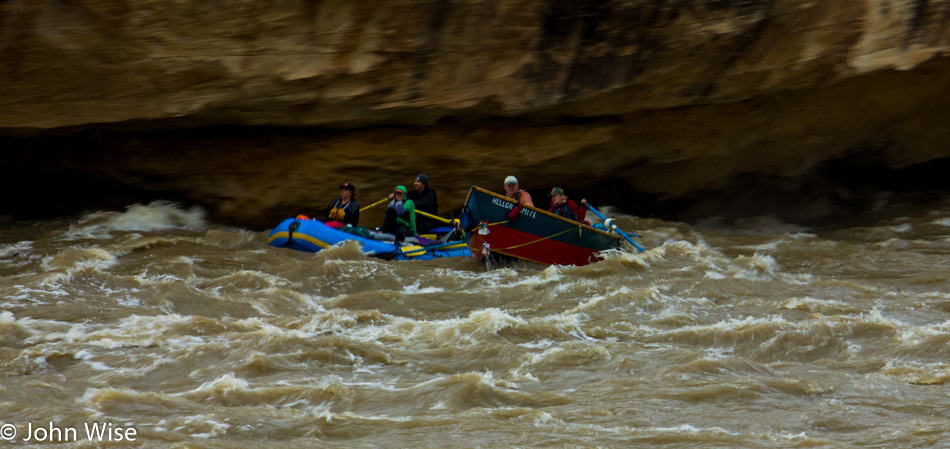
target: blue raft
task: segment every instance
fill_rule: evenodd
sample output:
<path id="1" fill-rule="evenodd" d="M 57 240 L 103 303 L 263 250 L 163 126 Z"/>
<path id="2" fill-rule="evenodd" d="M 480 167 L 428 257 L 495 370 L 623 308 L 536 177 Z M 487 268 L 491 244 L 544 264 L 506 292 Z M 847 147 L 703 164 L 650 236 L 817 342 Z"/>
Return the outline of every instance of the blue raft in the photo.
<path id="1" fill-rule="evenodd" d="M 292 218 L 288 218 L 272 230 L 267 240 L 270 246 L 286 248 L 309 252 L 317 252 L 324 248 L 351 240 L 360 242 L 364 254 L 389 260 L 428 260 L 437 258 L 471 256 L 471 252 L 463 240 L 440 242 L 425 246 L 408 242 L 398 245 L 390 241 L 368 238 L 332 228 L 317 220 Z M 386 238 L 386 234 L 368 231 L 371 235 Z"/>

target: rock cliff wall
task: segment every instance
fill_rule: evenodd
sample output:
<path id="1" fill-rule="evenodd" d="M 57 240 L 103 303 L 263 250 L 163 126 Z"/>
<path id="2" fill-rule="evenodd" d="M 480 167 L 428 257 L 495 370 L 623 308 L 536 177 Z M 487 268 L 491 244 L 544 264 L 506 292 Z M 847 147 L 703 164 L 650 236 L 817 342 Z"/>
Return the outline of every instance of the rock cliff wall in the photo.
<path id="1" fill-rule="evenodd" d="M 576 191 L 674 200 L 729 187 L 744 179 L 800 179 L 835 160 L 868 160 L 893 170 L 949 156 L 946 122 L 950 117 L 950 63 L 941 58 L 950 43 L 950 3 L 944 1 L 842 0 L 825 2 L 764 0 L 546 1 L 176 1 L 61 0 L 49 2 L 6 0 L 0 4 L 0 128 L 9 157 L 7 184 L 27 174 L 54 179 L 93 179 L 206 204 L 219 217 L 259 226 L 304 204 L 324 203 L 343 179 L 362 185 L 368 201 L 426 171 L 445 205 L 457 206 L 471 183 L 496 188 L 506 174 L 520 174 L 528 188 L 563 184 Z"/>

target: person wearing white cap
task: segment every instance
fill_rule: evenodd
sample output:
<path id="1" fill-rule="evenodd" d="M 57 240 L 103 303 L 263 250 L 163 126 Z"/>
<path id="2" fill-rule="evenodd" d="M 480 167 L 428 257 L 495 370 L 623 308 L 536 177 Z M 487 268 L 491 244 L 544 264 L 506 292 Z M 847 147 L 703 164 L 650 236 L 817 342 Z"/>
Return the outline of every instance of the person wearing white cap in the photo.
<path id="1" fill-rule="evenodd" d="M 519 180 L 514 176 L 507 176 L 504 183 L 506 197 L 507 197 L 516 201 L 521 205 L 534 206 L 531 196 L 528 192 L 519 189 Z"/>

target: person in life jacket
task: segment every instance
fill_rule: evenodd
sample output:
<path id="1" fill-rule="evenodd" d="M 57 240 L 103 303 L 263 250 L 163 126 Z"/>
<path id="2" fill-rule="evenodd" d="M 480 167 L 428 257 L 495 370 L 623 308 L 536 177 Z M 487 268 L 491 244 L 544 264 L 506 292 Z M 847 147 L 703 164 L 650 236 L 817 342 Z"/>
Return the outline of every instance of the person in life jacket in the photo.
<path id="1" fill-rule="evenodd" d="M 517 219 L 523 205 L 534 206 L 531 196 L 527 191 L 521 190 L 519 188 L 519 180 L 514 176 L 507 176 L 504 183 L 506 197 L 516 201 L 517 203 L 508 214 L 507 218 L 513 221 Z"/>
<path id="2" fill-rule="evenodd" d="M 355 196 L 356 188 L 351 183 L 347 182 L 339 186 L 341 190 L 340 197 L 331 201 L 326 209 L 325 216 L 325 224 L 332 227 L 338 227 L 346 225 L 350 225 L 354 227 L 358 225 L 360 211 L 359 210 L 359 204 L 356 200 Z"/>
<path id="3" fill-rule="evenodd" d="M 413 201 L 406 198 L 407 189 L 404 186 L 400 185 L 395 188 L 393 194 L 393 198 L 386 210 L 385 218 L 380 230 L 395 235 L 397 243 L 402 241 L 408 235 L 417 235 L 415 207 Z"/>
<path id="4" fill-rule="evenodd" d="M 576 202 L 568 199 L 562 187 L 554 187 L 548 196 L 552 198 L 548 211 L 565 218 L 575 221 L 587 223 L 585 219 L 587 210 L 586 205 L 586 200 L 582 200 L 582 205 L 578 206 Z"/>
<path id="5" fill-rule="evenodd" d="M 407 192 L 406 197 L 413 202 L 416 210 L 428 213 L 434 215 L 438 215 L 438 202 L 436 192 L 428 186 L 428 176 L 424 174 L 419 174 L 415 179 L 413 183 L 413 190 Z M 441 226 L 438 222 L 428 218 L 420 217 L 417 224 L 418 231 L 423 234 L 428 232 L 432 229 Z"/>

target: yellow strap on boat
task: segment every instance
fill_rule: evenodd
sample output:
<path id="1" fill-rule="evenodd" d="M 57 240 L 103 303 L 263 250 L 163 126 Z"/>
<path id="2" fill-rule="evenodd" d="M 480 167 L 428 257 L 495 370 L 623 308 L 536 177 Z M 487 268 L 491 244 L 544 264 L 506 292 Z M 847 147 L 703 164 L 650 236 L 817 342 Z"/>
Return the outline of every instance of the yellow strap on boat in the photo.
<path id="1" fill-rule="evenodd" d="M 294 239 L 299 239 L 308 241 L 321 248 L 326 248 L 330 246 L 330 244 L 315 238 L 307 234 L 295 233 L 294 235 Z M 277 232 L 268 239 L 268 244 L 279 238 L 290 238 L 290 234 L 287 232 Z"/>
<path id="2" fill-rule="evenodd" d="M 485 225 L 486 227 L 504 224 L 509 222 L 511 220 L 507 220 L 503 221 L 494 223 L 488 223 Z M 474 232 L 478 230 L 481 225 L 480 224 L 468 231 L 469 232 Z"/>
<path id="3" fill-rule="evenodd" d="M 409 246 L 406 246 L 399 248 L 403 255 L 410 257 L 414 257 L 424 255 L 426 251 L 425 247 L 417 245 L 413 245 Z"/>

